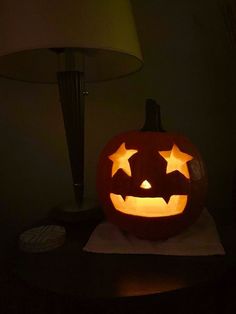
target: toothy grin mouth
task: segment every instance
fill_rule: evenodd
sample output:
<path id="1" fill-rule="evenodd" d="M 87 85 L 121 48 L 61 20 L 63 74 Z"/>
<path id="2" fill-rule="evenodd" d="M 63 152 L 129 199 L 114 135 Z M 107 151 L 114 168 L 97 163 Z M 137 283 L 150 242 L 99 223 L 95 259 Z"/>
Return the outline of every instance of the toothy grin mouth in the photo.
<path id="1" fill-rule="evenodd" d="M 172 195 L 167 203 L 162 197 L 142 197 L 126 196 L 125 199 L 119 194 L 110 193 L 110 197 L 112 202 L 114 206 L 117 210 L 126 214 L 137 216 L 148 217 L 164 217 L 171 216 L 179 214 L 183 212 L 186 206 L 187 202 L 187 195 Z"/>

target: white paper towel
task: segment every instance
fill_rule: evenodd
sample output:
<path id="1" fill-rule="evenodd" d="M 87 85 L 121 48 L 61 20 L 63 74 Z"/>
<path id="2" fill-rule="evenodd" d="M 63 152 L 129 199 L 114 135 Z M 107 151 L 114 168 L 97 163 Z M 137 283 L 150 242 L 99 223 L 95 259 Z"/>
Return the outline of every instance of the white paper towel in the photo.
<path id="1" fill-rule="evenodd" d="M 211 255 L 224 255 L 225 253 L 224 249 L 220 241 L 214 220 L 207 210 L 204 210 L 198 220 L 191 226 L 178 235 L 165 240 L 154 241 L 142 240 L 124 232 L 114 225 L 108 222 L 104 222 L 98 225 L 92 233 L 84 248 L 85 251 L 97 253 L 137 254 L 149 254 L 172 255 L 192 256 Z"/>

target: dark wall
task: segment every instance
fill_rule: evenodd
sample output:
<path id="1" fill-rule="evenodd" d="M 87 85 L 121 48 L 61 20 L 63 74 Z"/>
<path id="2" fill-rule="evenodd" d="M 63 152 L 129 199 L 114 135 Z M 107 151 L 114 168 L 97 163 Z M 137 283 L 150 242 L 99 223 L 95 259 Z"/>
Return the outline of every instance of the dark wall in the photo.
<path id="1" fill-rule="evenodd" d="M 208 207 L 213 211 L 222 211 L 231 207 L 231 188 L 232 174 L 235 168 L 235 137 L 236 133 L 235 120 L 235 101 L 236 97 L 235 78 L 235 69 L 236 47 L 225 16 L 225 2 L 210 0 L 177 0 L 133 0 L 132 3 L 145 62 L 143 69 L 138 73 L 126 78 L 104 83 L 88 85 L 89 95 L 86 99 L 86 195 L 96 199 L 95 184 L 96 163 L 99 152 L 108 139 L 121 131 L 141 128 L 143 120 L 145 98 L 154 98 L 161 104 L 163 123 L 166 129 L 184 133 L 198 146 L 206 163 L 209 179 Z M 52 206 L 72 197 L 71 178 L 62 119 L 56 86 L 38 85 L 15 82 L 0 79 L 0 138 L 1 148 L 0 152 L 1 168 L 0 173 L 1 239 L 6 245 L 15 234 L 33 221 L 45 216 Z"/>

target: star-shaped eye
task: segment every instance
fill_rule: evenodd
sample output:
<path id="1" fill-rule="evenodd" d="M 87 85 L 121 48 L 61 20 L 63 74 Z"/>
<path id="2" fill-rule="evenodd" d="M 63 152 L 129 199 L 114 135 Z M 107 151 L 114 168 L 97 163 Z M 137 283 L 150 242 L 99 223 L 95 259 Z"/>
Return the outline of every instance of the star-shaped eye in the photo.
<path id="1" fill-rule="evenodd" d="M 114 176 L 119 169 L 121 169 L 129 176 L 131 176 L 131 170 L 129 162 L 129 158 L 139 151 L 132 149 L 126 149 L 125 144 L 126 143 L 122 143 L 118 149 L 117 148 L 116 152 L 109 156 L 107 157 L 113 162 L 112 169 L 112 177 Z"/>
<path id="2" fill-rule="evenodd" d="M 159 151 L 159 153 L 167 162 L 166 174 L 173 172 L 174 171 L 178 171 L 182 174 L 188 179 L 190 178 L 189 171 L 188 172 L 187 162 L 193 159 L 193 157 L 192 156 L 185 153 L 180 150 L 177 145 L 174 144 L 171 150 L 167 151 Z"/>

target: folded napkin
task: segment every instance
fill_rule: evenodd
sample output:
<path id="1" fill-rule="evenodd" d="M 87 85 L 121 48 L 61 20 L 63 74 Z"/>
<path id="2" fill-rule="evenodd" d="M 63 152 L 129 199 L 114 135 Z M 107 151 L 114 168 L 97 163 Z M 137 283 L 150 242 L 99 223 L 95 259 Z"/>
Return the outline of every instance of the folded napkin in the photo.
<path id="1" fill-rule="evenodd" d="M 225 253 L 224 249 L 220 241 L 214 220 L 207 210 L 205 209 L 194 224 L 179 234 L 166 240 L 153 241 L 143 240 L 125 232 L 121 231 L 118 227 L 108 222 L 104 222 L 98 225 L 92 233 L 88 241 L 83 249 L 88 252 L 101 253 L 135 254 L 149 254 L 172 255 L 194 256 L 207 255 L 224 255 Z"/>

